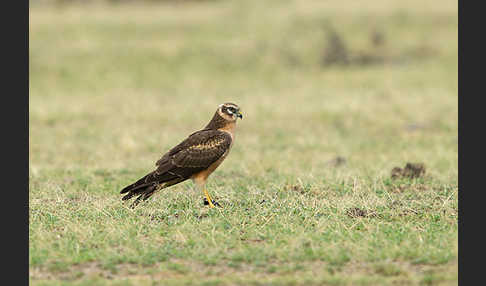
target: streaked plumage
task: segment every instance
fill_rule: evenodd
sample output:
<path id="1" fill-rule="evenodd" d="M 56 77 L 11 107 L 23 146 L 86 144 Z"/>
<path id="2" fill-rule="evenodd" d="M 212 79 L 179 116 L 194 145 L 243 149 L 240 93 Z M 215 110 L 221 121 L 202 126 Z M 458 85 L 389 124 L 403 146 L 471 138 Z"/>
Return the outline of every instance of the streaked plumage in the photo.
<path id="1" fill-rule="evenodd" d="M 197 186 L 202 188 L 211 207 L 214 207 L 213 202 L 210 197 L 205 188 L 205 184 L 208 177 L 221 163 L 226 157 L 231 148 L 234 138 L 234 130 L 237 118 L 243 118 L 237 105 L 230 103 L 226 103 L 220 105 L 211 120 L 204 129 L 193 133 L 179 144 L 171 149 L 156 162 L 157 169 L 156 169 L 120 191 L 121 194 L 127 193 L 121 200 L 126 200 L 139 195 L 132 206 L 137 205 L 140 200 L 145 200 L 150 197 L 157 191 L 179 183 L 191 178 L 195 182 Z"/>

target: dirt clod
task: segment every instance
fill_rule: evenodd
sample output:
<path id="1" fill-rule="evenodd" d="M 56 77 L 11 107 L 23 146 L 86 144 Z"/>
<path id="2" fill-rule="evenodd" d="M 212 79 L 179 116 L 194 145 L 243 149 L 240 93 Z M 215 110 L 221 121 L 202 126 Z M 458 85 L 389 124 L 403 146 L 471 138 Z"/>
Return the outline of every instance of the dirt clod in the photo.
<path id="1" fill-rule="evenodd" d="M 403 178 L 417 178 L 422 177 L 425 173 L 425 165 L 422 163 L 407 163 L 405 167 L 403 169 L 398 167 L 394 167 L 391 172 L 391 177 L 392 179 Z"/>
<path id="2" fill-rule="evenodd" d="M 367 211 L 359 208 L 357 207 L 353 208 L 346 211 L 346 214 L 350 217 L 354 218 L 361 217 L 368 217 L 369 215 Z"/>
<path id="3" fill-rule="evenodd" d="M 338 156 L 333 159 L 328 161 L 327 164 L 333 167 L 338 167 L 343 165 L 346 164 L 346 158 L 345 158 L 341 156 Z"/>
<path id="4" fill-rule="evenodd" d="M 299 192 L 300 194 L 304 194 L 305 193 L 305 189 L 302 186 L 298 185 L 287 185 L 286 184 L 285 189 L 290 191 Z"/>
<path id="5" fill-rule="evenodd" d="M 322 63 L 323 66 L 336 65 L 347 65 L 349 62 L 349 53 L 346 45 L 339 34 L 331 27 L 329 27 L 327 33 L 327 38 L 328 44 L 324 52 Z"/>

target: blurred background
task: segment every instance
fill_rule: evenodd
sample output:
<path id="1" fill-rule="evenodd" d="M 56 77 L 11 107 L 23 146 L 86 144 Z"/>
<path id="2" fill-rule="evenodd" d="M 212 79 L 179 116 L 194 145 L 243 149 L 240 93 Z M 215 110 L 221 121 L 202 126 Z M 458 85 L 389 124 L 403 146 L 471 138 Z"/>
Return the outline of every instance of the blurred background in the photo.
<path id="1" fill-rule="evenodd" d="M 204 126 L 221 102 L 235 102 L 242 107 L 244 118 L 238 125 L 237 142 L 225 172 L 264 177 L 272 172 L 285 176 L 332 176 L 332 164 L 345 162 L 345 175 L 388 176 L 391 168 L 406 161 L 424 162 L 429 173 L 443 180 L 457 183 L 457 26 L 457 1 L 308 1 L 304 0 L 266 1 L 181 1 L 100 1 L 30 0 L 30 51 L 29 64 L 30 86 L 29 123 L 30 173 L 35 175 L 44 170 L 85 168 L 147 171 L 161 154 L 192 132 Z"/>

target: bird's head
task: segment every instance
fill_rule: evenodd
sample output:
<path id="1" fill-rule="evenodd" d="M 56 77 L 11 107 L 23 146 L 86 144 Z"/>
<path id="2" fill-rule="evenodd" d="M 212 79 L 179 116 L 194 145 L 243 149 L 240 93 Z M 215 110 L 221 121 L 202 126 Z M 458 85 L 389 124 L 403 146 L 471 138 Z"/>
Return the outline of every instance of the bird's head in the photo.
<path id="1" fill-rule="evenodd" d="M 219 106 L 217 111 L 220 116 L 225 119 L 233 122 L 237 120 L 237 118 L 243 119 L 242 118 L 242 114 L 240 111 L 240 107 L 237 105 L 233 103 L 224 103 L 220 105 Z"/>

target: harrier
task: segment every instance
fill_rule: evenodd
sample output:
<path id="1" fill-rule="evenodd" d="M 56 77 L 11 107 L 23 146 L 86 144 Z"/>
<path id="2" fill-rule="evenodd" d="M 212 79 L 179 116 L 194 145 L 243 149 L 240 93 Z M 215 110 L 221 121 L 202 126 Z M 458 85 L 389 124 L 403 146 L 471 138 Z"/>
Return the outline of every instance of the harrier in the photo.
<path id="1" fill-rule="evenodd" d="M 194 132 L 179 144 L 171 149 L 156 162 L 156 169 L 120 191 L 121 194 L 127 193 L 121 200 L 127 200 L 138 195 L 132 206 L 136 206 L 141 200 L 145 200 L 151 197 L 155 192 L 184 181 L 191 178 L 198 188 L 203 191 L 210 208 L 214 208 L 216 202 L 212 200 L 206 188 L 206 181 L 210 174 L 221 164 L 228 154 L 232 146 L 234 139 L 234 134 L 237 118 L 243 119 L 238 106 L 232 103 L 226 103 L 219 105 L 213 117 L 204 129 Z"/>

